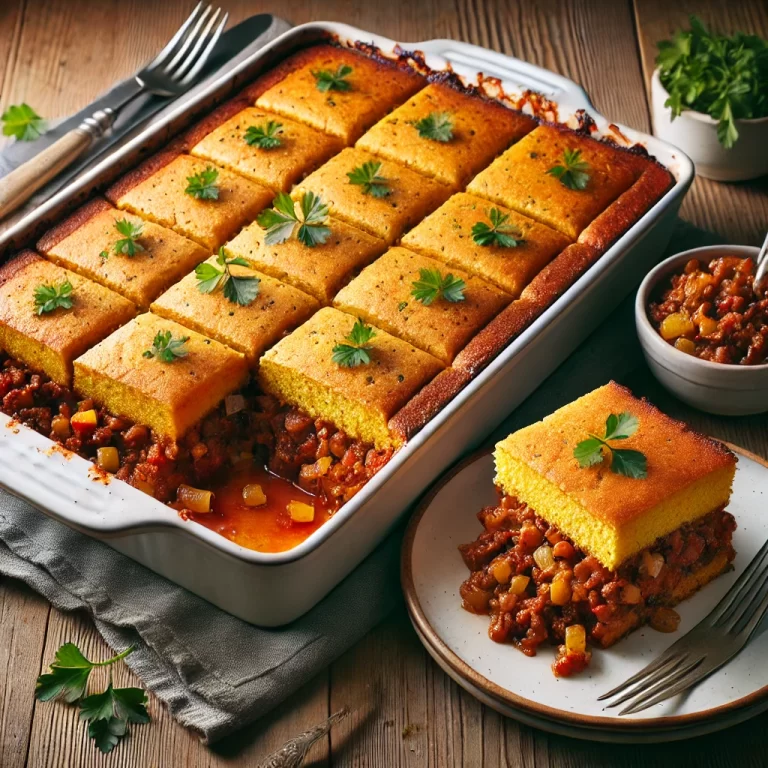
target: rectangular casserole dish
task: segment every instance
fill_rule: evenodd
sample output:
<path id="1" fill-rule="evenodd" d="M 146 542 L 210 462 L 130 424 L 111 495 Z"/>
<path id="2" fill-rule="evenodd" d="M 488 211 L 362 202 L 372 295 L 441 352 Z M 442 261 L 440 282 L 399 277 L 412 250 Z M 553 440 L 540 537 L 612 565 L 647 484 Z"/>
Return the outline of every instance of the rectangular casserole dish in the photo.
<path id="1" fill-rule="evenodd" d="M 343 24 L 317 22 L 293 28 L 204 89 L 189 103 L 168 113 L 8 232 L 2 247 L 21 248 L 60 215 L 103 186 L 290 51 L 331 36 L 343 44 L 371 43 L 385 53 L 419 50 L 432 70 L 452 69 L 470 85 L 483 76 L 498 79 L 507 96 L 533 89 L 557 104 L 560 122 L 574 122 L 585 109 L 595 121 L 598 136 L 625 137 L 628 144 L 641 144 L 670 170 L 676 181 L 662 198 L 614 243 L 595 264 L 429 421 L 351 501 L 295 549 L 276 554 L 260 553 L 239 546 L 199 524 L 184 520 L 170 508 L 117 479 L 104 483 L 87 460 L 58 451 L 50 440 L 0 414 L 0 485 L 60 521 L 98 539 L 245 621 L 273 627 L 293 620 L 311 608 L 341 580 L 385 537 L 403 512 L 437 476 L 474 445 L 530 394 L 620 301 L 658 259 L 670 236 L 679 206 L 693 178 L 693 167 L 686 155 L 656 139 L 623 126 L 615 126 L 595 112 L 584 90 L 569 80 L 533 65 L 472 45 L 446 40 L 402 44 Z"/>

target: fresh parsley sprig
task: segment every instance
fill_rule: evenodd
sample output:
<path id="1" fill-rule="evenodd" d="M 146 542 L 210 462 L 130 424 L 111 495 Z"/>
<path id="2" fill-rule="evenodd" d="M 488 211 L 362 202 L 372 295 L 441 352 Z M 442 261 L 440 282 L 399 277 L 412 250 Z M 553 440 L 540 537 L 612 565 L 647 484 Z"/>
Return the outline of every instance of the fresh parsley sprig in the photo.
<path id="1" fill-rule="evenodd" d="M 380 162 L 368 161 L 357 167 L 347 174 L 350 183 L 361 186 L 363 194 L 369 194 L 377 198 L 384 197 L 390 194 L 392 190 L 388 184 L 388 178 L 379 175 L 383 164 Z"/>
<path id="2" fill-rule="evenodd" d="M 49 701 L 59 697 L 70 704 L 80 699 L 80 719 L 88 723 L 89 734 L 101 752 L 109 754 L 127 732 L 129 723 L 147 723 L 151 719 L 146 709 L 147 695 L 140 687 L 114 688 L 110 671 L 110 680 L 106 690 L 83 698 L 91 672 L 95 667 L 110 667 L 133 652 L 133 646 L 105 661 L 93 662 L 87 659 L 74 643 L 66 643 L 57 651 L 49 672 L 39 676 L 34 696 L 41 701 Z"/>
<path id="3" fill-rule="evenodd" d="M 425 117 L 413 122 L 413 126 L 417 129 L 419 136 L 434 141 L 444 143 L 450 142 L 453 138 L 453 121 L 450 112 L 432 112 Z"/>
<path id="4" fill-rule="evenodd" d="M 322 92 L 334 91 L 351 91 L 352 85 L 347 78 L 352 74 L 353 68 L 348 65 L 339 65 L 335 72 L 328 70 L 322 70 L 312 71 L 316 84 L 317 89 Z"/>
<path id="5" fill-rule="evenodd" d="M 10 105 L 3 113 L 1 117 L 3 124 L 2 134 L 6 136 L 12 136 L 21 141 L 33 141 L 39 138 L 47 129 L 45 121 L 25 102 L 18 105 Z"/>
<path id="6" fill-rule="evenodd" d="M 606 451 L 611 460 L 610 467 L 612 472 L 636 479 L 642 479 L 647 477 L 647 459 L 642 452 L 635 450 L 614 448 L 608 441 L 624 440 L 634 435 L 640 425 L 637 417 L 626 411 L 619 414 L 610 414 L 606 420 L 605 433 L 602 437 L 589 433 L 589 438 L 578 443 L 572 453 L 583 469 L 603 463 Z"/>
<path id="7" fill-rule="evenodd" d="M 548 169 L 546 173 L 556 178 L 565 186 L 570 189 L 577 190 L 581 190 L 585 189 L 590 179 L 589 171 L 590 167 L 589 163 L 581 159 L 581 150 L 574 150 L 566 148 L 563 153 L 563 158 L 562 162 Z"/>
<path id="8" fill-rule="evenodd" d="M 158 332 L 155 337 L 151 348 L 143 352 L 143 357 L 148 358 L 156 358 L 162 362 L 171 363 L 180 358 L 184 358 L 189 354 L 185 344 L 189 341 L 190 336 L 185 336 L 174 338 L 170 330 Z"/>
<path id="9" fill-rule="evenodd" d="M 119 234 L 123 236 L 114 243 L 113 249 L 115 253 L 133 257 L 136 253 L 145 251 L 144 246 L 138 242 L 138 238 L 143 234 L 143 222 L 134 223 L 125 218 L 114 222 L 114 227 Z M 108 252 L 102 252 L 107 254 L 103 258 L 108 258 Z"/>
<path id="10" fill-rule="evenodd" d="M 224 295 L 230 302 L 243 306 L 251 304 L 259 294 L 260 286 L 260 279 L 252 274 L 233 274 L 230 267 L 235 266 L 250 268 L 250 264 L 242 257 L 227 257 L 224 247 L 220 247 L 216 260 L 217 266 L 208 262 L 204 262 L 198 265 L 195 270 L 198 290 L 202 293 L 209 294 L 221 289 Z"/>
<path id="11" fill-rule="evenodd" d="M 717 133 L 720 143 L 726 148 L 732 148 L 739 135 L 735 121 L 739 119 L 761 118 L 768 116 L 768 41 L 757 36 L 738 33 L 730 37 L 712 32 L 695 16 L 690 16 L 690 30 L 681 30 L 672 39 L 656 43 L 659 51 L 656 61 L 661 82 L 669 95 L 664 105 L 670 108 L 673 120 L 687 108 L 707 114 L 718 122 Z"/>
<path id="12" fill-rule="evenodd" d="M 464 292 L 466 288 L 465 282 L 449 273 L 443 277 L 439 269 L 421 268 L 419 280 L 413 282 L 411 294 L 416 300 L 426 306 L 431 305 L 435 300 L 442 298 L 451 303 L 465 300 Z"/>
<path id="13" fill-rule="evenodd" d="M 219 188 L 217 183 L 219 171 L 209 165 L 206 169 L 195 175 L 187 177 L 188 184 L 184 191 L 188 194 L 197 199 L 204 200 L 217 200 L 219 197 Z"/>
<path id="14" fill-rule="evenodd" d="M 328 223 L 329 217 L 329 208 L 314 192 L 308 191 L 303 194 L 298 207 L 288 194 L 281 192 L 273 201 L 273 208 L 262 211 L 257 218 L 258 225 L 266 230 L 265 241 L 267 245 L 282 244 L 294 236 L 307 247 L 312 247 L 326 242 L 331 233 Z"/>
<path id="15" fill-rule="evenodd" d="M 498 208 L 491 208 L 488 214 L 490 225 L 482 221 L 475 223 L 471 229 L 473 241 L 480 246 L 497 246 L 506 248 L 515 247 L 524 243 L 520 229 L 507 223 L 510 214 L 503 214 Z"/>
<path id="16" fill-rule="evenodd" d="M 260 149 L 267 150 L 281 146 L 282 142 L 280 136 L 283 132 L 283 125 L 276 121 L 270 120 L 260 125 L 252 125 L 247 128 L 243 137 L 246 143 L 250 146 L 254 146 Z"/>
<path id="17" fill-rule="evenodd" d="M 37 314 L 40 315 L 51 312 L 57 309 L 71 309 L 73 305 L 73 287 L 69 280 L 56 284 L 40 284 L 34 290 L 34 302 Z"/>
<path id="18" fill-rule="evenodd" d="M 346 343 L 341 343 L 334 346 L 332 352 L 332 361 L 342 367 L 352 368 L 370 363 L 371 359 L 370 352 L 371 348 L 370 341 L 377 335 L 371 326 L 365 324 L 362 319 L 358 317 L 351 331 L 345 338 Z"/>

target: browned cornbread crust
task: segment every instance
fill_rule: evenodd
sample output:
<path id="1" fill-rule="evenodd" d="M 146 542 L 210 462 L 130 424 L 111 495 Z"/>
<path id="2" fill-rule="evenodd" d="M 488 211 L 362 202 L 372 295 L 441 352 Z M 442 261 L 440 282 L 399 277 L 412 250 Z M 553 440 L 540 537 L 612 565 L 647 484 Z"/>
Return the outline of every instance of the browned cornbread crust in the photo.
<path id="1" fill-rule="evenodd" d="M 112 205 L 100 197 L 87 202 L 62 221 L 56 224 L 42 235 L 36 245 L 37 250 L 44 253 L 52 249 L 62 241 L 73 233 L 100 212 L 112 209 Z"/>

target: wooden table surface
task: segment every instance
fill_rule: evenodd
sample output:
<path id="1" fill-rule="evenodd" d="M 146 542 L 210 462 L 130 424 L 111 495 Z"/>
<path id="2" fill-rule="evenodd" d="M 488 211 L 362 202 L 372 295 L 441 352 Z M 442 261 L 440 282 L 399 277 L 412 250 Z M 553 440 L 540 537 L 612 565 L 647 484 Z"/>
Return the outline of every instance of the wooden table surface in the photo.
<path id="1" fill-rule="evenodd" d="M 62 643 L 74 640 L 91 658 L 106 658 L 110 652 L 86 616 L 60 613 L 23 585 L 0 578 L 0 766 L 111 766 L 176 768 L 182 766 L 255 766 L 266 753 L 346 704 L 356 712 L 311 751 L 308 766 L 424 766 L 598 768 L 605 766 L 661 766 L 719 768 L 765 766 L 768 752 L 768 714 L 722 733 L 680 744 L 626 747 L 586 743 L 548 735 L 504 718 L 475 701 L 441 672 L 421 647 L 402 608 L 270 715 L 210 749 L 172 720 L 157 699 L 150 702 L 152 724 L 137 727 L 110 757 L 101 756 L 88 740 L 73 706 L 34 702 L 34 681 Z M 491 0 L 388 0 L 381 2 L 342 0 L 297 0 L 283 4 L 249 0 L 227 0 L 233 23 L 253 13 L 275 11 L 297 24 L 315 19 L 341 20 L 402 40 L 452 38 L 477 43 L 542 65 L 582 83 L 603 114 L 641 130 L 650 131 L 647 91 L 657 40 L 667 37 L 693 12 L 723 31 L 744 30 L 768 36 L 768 5 L 762 0 L 727 3 L 716 0 L 649 0 L 498 2 Z M 100 2 L 96 0 L 3 0 L 0 4 L 0 108 L 26 100 L 47 118 L 65 115 L 83 106 L 117 79 L 128 75 L 160 48 L 189 10 L 191 0 Z M 697 178 L 683 205 L 681 216 L 736 243 L 759 244 L 768 223 L 768 178 L 748 184 L 718 184 Z M 691 410 L 661 392 L 641 368 L 630 383 L 665 409 L 704 430 L 768 457 L 768 419 L 717 419 Z M 117 672 L 116 684 L 140 684 L 124 667 Z"/>

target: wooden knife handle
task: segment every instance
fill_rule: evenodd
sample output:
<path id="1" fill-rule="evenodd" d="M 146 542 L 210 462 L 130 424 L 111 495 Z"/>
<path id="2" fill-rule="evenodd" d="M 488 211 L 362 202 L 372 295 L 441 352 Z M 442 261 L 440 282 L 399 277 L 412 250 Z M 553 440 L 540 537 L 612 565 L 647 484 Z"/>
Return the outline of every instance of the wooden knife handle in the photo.
<path id="1" fill-rule="evenodd" d="M 70 131 L 30 160 L 19 167 L 0 180 L 0 219 L 15 210 L 38 190 L 81 155 L 91 144 L 93 136 L 88 130 L 78 127 Z"/>

